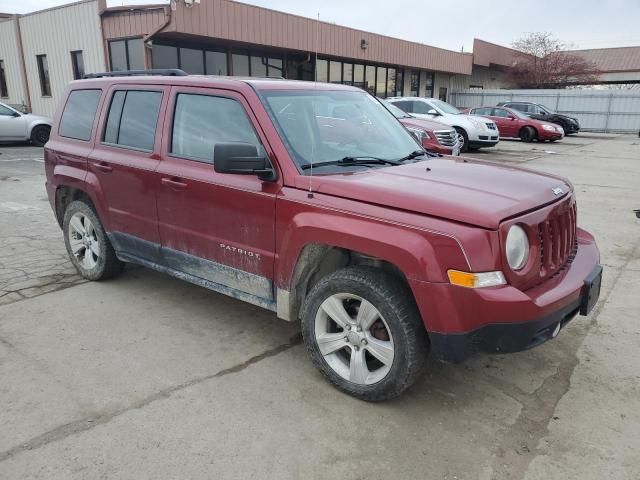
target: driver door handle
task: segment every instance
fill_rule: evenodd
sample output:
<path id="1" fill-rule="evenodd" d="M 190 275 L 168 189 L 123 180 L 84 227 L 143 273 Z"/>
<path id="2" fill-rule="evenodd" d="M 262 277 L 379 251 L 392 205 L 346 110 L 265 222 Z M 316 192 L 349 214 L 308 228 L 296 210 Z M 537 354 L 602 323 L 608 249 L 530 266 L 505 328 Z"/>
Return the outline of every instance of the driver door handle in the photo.
<path id="1" fill-rule="evenodd" d="M 112 171 L 114 169 L 105 162 L 99 162 L 93 164 L 96 169 L 103 172 L 107 173 Z"/>
<path id="2" fill-rule="evenodd" d="M 161 179 L 162 184 L 165 186 L 172 188 L 176 190 L 183 190 L 187 188 L 188 184 L 183 182 L 178 178 L 176 177 L 168 178 L 165 177 Z"/>

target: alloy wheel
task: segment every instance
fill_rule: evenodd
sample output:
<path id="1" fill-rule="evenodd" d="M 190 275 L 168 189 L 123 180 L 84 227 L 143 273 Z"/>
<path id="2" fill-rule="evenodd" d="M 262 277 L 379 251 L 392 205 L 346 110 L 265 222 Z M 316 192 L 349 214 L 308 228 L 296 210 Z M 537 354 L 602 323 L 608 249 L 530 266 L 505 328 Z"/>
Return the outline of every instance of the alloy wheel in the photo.
<path id="1" fill-rule="evenodd" d="M 72 252 L 81 267 L 87 270 L 93 269 L 97 264 L 100 257 L 101 249 L 95 228 L 88 217 L 81 212 L 77 212 L 71 218 L 69 225 L 69 244 Z"/>
<path id="2" fill-rule="evenodd" d="M 388 325 L 376 307 L 364 298 L 348 293 L 337 293 L 327 298 L 321 305 L 316 314 L 315 323 L 315 339 L 321 354 L 328 365 L 341 377 L 353 383 L 361 385 L 370 385 L 383 380 L 390 371 L 394 358 L 394 344 Z"/>

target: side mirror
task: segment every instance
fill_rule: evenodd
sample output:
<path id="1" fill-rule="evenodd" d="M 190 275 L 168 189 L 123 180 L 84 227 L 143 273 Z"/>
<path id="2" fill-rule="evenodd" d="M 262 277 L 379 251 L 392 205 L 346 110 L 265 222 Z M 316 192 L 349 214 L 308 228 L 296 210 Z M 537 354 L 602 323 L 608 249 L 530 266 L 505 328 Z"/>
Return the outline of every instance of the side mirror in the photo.
<path id="1" fill-rule="evenodd" d="M 254 175 L 263 180 L 272 181 L 276 178 L 275 172 L 266 158 L 258 155 L 257 149 L 255 145 L 243 143 L 219 143 L 214 145 L 214 171 L 218 173 L 229 174 Z"/>
<path id="2" fill-rule="evenodd" d="M 543 115 L 547 115 L 547 113 L 546 112 L 542 110 L 541 112 L 540 110 L 540 114 Z"/>
<path id="3" fill-rule="evenodd" d="M 19 112 L 15 111 L 12 113 L 12 117 L 21 117 L 21 114 Z"/>
<path id="4" fill-rule="evenodd" d="M 517 119 L 513 116 L 509 116 L 509 118 L 508 116 L 509 120 L 513 121 Z"/>
<path id="5" fill-rule="evenodd" d="M 427 113 L 427 114 L 435 116 L 440 116 L 440 115 L 438 111 L 434 109 L 430 109 Z"/>

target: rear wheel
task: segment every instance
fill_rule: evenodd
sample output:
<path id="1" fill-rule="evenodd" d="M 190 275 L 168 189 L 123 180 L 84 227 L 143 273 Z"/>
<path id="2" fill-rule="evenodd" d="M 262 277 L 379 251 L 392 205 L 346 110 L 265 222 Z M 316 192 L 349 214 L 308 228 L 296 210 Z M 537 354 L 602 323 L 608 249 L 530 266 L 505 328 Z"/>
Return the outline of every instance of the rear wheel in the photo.
<path id="1" fill-rule="evenodd" d="M 520 134 L 519 135 L 521 140 L 528 143 L 533 141 L 537 137 L 535 129 L 529 126 L 526 126 L 520 130 Z"/>
<path id="2" fill-rule="evenodd" d="M 35 145 L 41 147 L 45 145 L 49 138 L 50 134 L 50 127 L 45 125 L 40 125 L 35 127 L 34 127 L 31 133 L 31 142 Z"/>
<path id="3" fill-rule="evenodd" d="M 428 355 L 428 341 L 425 329 L 412 296 L 397 278 L 375 269 L 363 267 L 352 267 L 329 274 L 315 285 L 306 299 L 302 316 L 302 330 L 304 341 L 314 364 L 332 384 L 349 394 L 366 401 L 380 401 L 398 396 L 418 379 L 423 371 Z"/>
<path id="4" fill-rule="evenodd" d="M 469 151 L 468 138 L 468 136 L 465 130 L 459 127 L 454 127 L 457 133 L 457 136 L 460 148 L 460 152 L 465 152 Z"/>
<path id="5" fill-rule="evenodd" d="M 85 278 L 91 280 L 102 280 L 110 278 L 120 273 L 124 267 L 124 263 L 118 259 L 99 219 L 92 207 L 81 200 L 77 200 L 70 203 L 65 212 L 63 224 L 63 229 L 66 247 L 72 262 L 80 274 Z"/>

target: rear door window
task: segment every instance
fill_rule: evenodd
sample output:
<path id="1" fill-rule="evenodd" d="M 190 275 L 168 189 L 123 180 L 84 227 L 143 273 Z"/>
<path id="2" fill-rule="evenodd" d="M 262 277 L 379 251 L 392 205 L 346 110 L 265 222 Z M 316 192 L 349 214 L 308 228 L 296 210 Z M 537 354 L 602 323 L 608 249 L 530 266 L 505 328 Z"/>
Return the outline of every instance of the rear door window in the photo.
<path id="1" fill-rule="evenodd" d="M 257 146 L 260 156 L 265 154 L 254 129 L 242 105 L 237 101 L 230 98 L 197 94 L 189 94 L 181 93 L 177 95 L 173 123 L 171 147 L 171 154 L 178 156 L 209 163 L 214 163 L 213 152 L 215 143 L 246 143 Z"/>
<path id="2" fill-rule="evenodd" d="M 428 114 L 430 110 L 433 110 L 433 107 L 428 104 L 424 102 L 418 101 L 414 101 L 413 104 L 413 108 L 412 112 L 414 113 L 421 114 Z"/>
<path id="3" fill-rule="evenodd" d="M 60 136 L 79 140 L 88 141 L 91 139 L 91 133 L 96 113 L 101 96 L 101 90 L 95 89 L 87 89 L 85 90 L 75 90 L 70 93 L 64 108 L 60 122 L 59 133 Z"/>
<path id="4" fill-rule="evenodd" d="M 152 151 L 154 146 L 156 128 L 162 97 L 162 92 L 156 91 L 130 90 L 114 91 L 108 115 L 103 140 L 106 143 L 146 151 Z"/>

